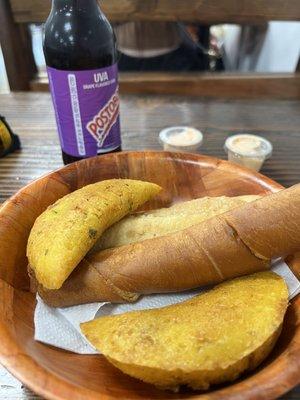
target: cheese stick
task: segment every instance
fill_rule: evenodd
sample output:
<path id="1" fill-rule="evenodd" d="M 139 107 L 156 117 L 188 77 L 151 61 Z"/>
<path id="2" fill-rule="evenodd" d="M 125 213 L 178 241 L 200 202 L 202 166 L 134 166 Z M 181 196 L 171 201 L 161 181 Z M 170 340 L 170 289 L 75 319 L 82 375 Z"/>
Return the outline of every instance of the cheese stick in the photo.
<path id="1" fill-rule="evenodd" d="M 135 300 L 143 294 L 181 291 L 205 285 L 218 283 L 228 279 L 264 270 L 269 268 L 271 257 L 282 257 L 300 250 L 300 185 L 296 185 L 288 189 L 266 196 L 178 232 L 172 234 L 102 251 L 87 256 L 84 261 L 72 274 L 60 290 L 54 291 L 45 290 L 39 285 L 39 293 L 48 304 L 55 306 L 65 306 L 96 301 L 126 302 Z"/>

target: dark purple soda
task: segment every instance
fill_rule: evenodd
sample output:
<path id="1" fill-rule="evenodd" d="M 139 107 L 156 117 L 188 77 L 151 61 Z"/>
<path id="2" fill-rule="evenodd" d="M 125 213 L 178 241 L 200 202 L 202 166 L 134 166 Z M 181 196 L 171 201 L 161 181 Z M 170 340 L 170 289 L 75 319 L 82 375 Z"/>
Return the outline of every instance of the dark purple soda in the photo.
<path id="1" fill-rule="evenodd" d="M 63 158 L 65 164 L 95 155 L 118 151 L 121 150 L 119 111 L 117 52 L 115 35 L 111 26 L 99 7 L 96 0 L 52 0 L 52 9 L 45 25 L 43 45 L 52 97 L 60 140 Z"/>

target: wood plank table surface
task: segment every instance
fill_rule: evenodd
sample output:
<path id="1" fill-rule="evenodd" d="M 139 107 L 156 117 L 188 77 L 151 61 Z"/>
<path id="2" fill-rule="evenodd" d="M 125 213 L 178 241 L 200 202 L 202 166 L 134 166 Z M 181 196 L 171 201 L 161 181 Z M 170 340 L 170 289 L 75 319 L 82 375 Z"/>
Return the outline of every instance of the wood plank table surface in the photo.
<path id="1" fill-rule="evenodd" d="M 227 158 L 223 148 L 226 137 L 230 134 L 244 132 L 262 135 L 271 141 L 274 147 L 273 155 L 264 165 L 262 173 L 287 187 L 300 181 L 300 101 L 258 100 L 232 100 L 191 98 L 187 97 L 131 95 L 121 97 L 121 117 L 123 150 L 162 149 L 158 139 L 158 133 L 162 128 L 173 125 L 189 125 L 200 129 L 204 135 L 204 141 L 200 151 L 204 154 L 221 158 Z M 62 162 L 50 96 L 48 93 L 16 93 L 14 94 L 0 95 L 0 113 L 6 117 L 14 132 L 18 134 L 22 143 L 22 150 L 0 159 L 0 203 L 5 200 L 23 186 L 34 179 L 61 166 Z M 40 398 L 26 388 L 0 366 L 0 400 L 24 399 L 31 400 Z M 300 386 L 281 398 L 286 400 L 300 399 Z"/>

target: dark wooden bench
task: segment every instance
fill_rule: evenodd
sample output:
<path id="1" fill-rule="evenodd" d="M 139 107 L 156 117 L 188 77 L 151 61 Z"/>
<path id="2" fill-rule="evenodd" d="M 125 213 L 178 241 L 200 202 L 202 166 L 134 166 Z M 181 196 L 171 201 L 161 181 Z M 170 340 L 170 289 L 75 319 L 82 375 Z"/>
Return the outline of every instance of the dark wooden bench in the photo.
<path id="1" fill-rule="evenodd" d="M 300 11 L 299 0 L 183 0 L 101 0 L 101 7 L 111 22 L 132 21 L 170 21 L 197 22 L 208 25 L 219 23 L 237 23 L 241 24 L 258 23 L 273 20 L 300 20 Z M 131 93 L 150 93 L 187 94 L 201 96 L 245 97 L 300 98 L 300 72 L 280 74 L 208 73 L 139 73 L 122 73 L 120 77 L 120 87 L 122 92 Z M 11 90 L 48 90 L 47 76 L 37 77 L 28 30 L 29 23 L 46 21 L 50 8 L 50 0 L 0 0 L 0 39 Z"/>

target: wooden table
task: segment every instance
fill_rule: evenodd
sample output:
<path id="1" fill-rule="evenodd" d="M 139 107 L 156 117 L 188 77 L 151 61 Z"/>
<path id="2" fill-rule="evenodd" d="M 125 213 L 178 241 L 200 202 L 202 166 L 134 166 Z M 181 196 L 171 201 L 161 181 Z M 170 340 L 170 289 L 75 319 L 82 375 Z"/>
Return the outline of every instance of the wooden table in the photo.
<path id="1" fill-rule="evenodd" d="M 161 149 L 157 135 L 162 128 L 172 125 L 190 125 L 200 129 L 204 134 L 204 142 L 201 148 L 202 153 L 221 158 L 227 158 L 222 147 L 228 134 L 244 132 L 263 135 L 273 143 L 274 149 L 272 158 L 265 163 L 262 173 L 286 186 L 290 186 L 300 180 L 300 102 L 294 101 L 219 100 L 164 96 L 127 96 L 122 98 L 121 115 L 123 150 Z M 0 203 L 6 199 L 31 180 L 62 165 L 61 156 L 50 97 L 48 93 L 19 93 L 0 96 L 0 112 L 6 117 L 12 128 L 20 137 L 23 149 L 0 160 Z M 0 366 L 0 399 L 39 399 L 34 394 L 25 388 Z M 281 398 L 283 399 L 300 399 L 300 386 Z"/>

